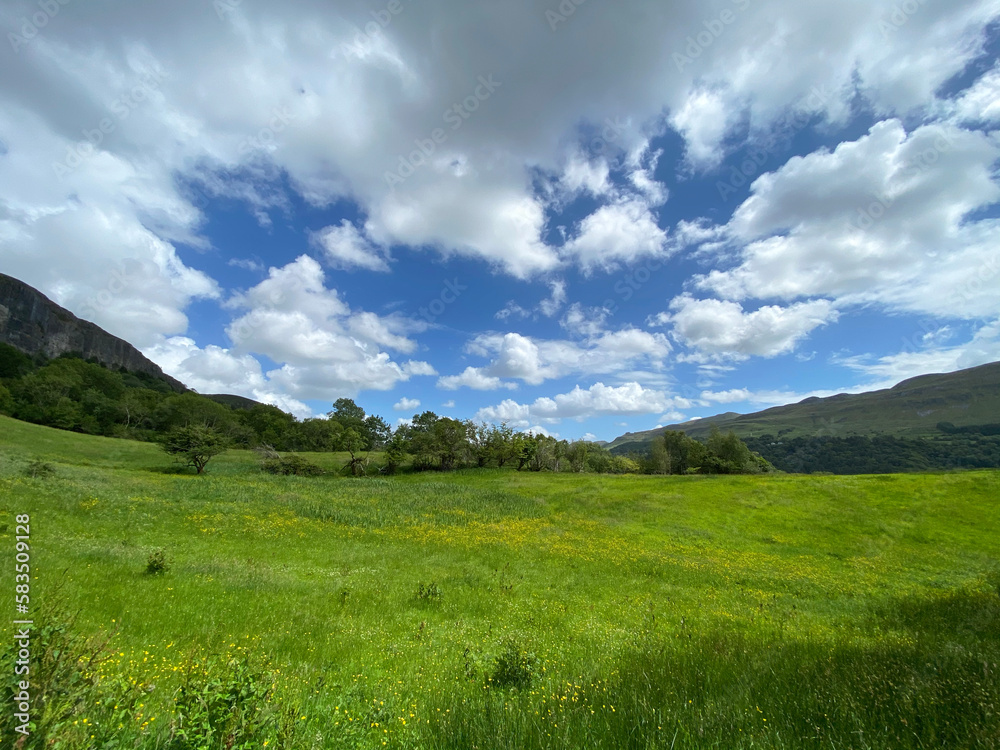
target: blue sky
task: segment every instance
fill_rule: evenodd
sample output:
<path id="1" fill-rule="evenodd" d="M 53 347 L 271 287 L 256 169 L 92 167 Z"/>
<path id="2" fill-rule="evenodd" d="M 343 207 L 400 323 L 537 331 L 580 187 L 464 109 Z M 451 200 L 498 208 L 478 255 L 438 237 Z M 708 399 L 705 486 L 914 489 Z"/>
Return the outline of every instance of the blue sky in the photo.
<path id="1" fill-rule="evenodd" d="M 810 8 L 784 0 L 696 2 L 428 2 L 268 3 L 252 0 L 185 0 L 160 9 L 121 2 L 47 6 L 14 0 L 0 11 L 0 268 L 141 348 L 167 371 L 203 393 L 234 393 L 273 403 L 302 417 L 323 414 L 342 395 L 395 423 L 425 409 L 456 418 L 499 421 L 572 439 L 616 435 L 725 411 L 747 412 L 819 395 L 881 388 L 922 373 L 949 371 L 1000 359 L 999 8 L 995 2 L 833 2 Z"/>

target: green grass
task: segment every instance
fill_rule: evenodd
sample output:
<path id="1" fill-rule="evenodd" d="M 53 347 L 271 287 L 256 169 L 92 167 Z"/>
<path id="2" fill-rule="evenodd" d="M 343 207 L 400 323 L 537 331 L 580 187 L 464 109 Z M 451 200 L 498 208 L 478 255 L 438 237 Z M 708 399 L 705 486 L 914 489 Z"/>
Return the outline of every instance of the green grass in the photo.
<path id="1" fill-rule="evenodd" d="M 65 715 L 51 732 L 59 747 L 223 748 L 240 733 L 229 724 L 212 740 L 180 742 L 178 728 L 223 723 L 204 696 L 239 695 L 246 747 L 333 748 L 853 748 L 996 747 L 1000 744 L 1000 472 L 864 477 L 617 477 L 484 471 L 369 479 L 280 477 L 261 474 L 252 453 L 232 452 L 212 461 L 205 476 L 172 473 L 171 459 L 152 445 L 80 436 L 0 418 L 0 567 L 12 571 L 14 514 L 31 513 L 33 607 L 61 598 L 75 618 L 70 633 L 114 632 L 108 659 L 83 671 L 94 680 L 65 701 Z M 54 464 L 55 476 L 31 480 L 20 473 L 36 457 Z M 145 572 L 151 552 L 165 549 L 170 570 L 153 576 Z M 307 459 L 334 469 L 344 457 L 309 454 Z M 0 628 L 10 643 L 10 617 Z"/>

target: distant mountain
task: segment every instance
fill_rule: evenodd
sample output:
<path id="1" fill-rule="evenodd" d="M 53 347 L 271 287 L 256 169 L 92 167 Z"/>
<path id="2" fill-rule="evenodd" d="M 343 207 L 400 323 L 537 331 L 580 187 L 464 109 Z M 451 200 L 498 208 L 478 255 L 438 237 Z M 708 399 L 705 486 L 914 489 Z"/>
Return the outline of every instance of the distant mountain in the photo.
<path id="1" fill-rule="evenodd" d="M 175 391 L 182 392 L 187 390 L 183 383 L 167 375 L 129 343 L 111 334 L 90 322 L 82 320 L 49 299 L 36 289 L 10 276 L 0 274 L 0 342 L 8 344 L 30 356 L 41 354 L 48 358 L 54 358 L 63 354 L 74 353 L 86 359 L 94 359 L 110 369 L 123 369 L 136 373 L 142 373 L 166 381 Z"/>
<path id="2" fill-rule="evenodd" d="M 706 437 L 714 424 L 724 431 L 732 430 L 741 437 L 757 437 L 768 434 L 778 437 L 838 437 L 886 435 L 901 437 L 924 437 L 942 433 L 936 427 L 939 422 L 949 422 L 958 427 L 1000 423 L 1000 361 L 951 373 L 920 376 L 903 381 L 892 388 L 860 394 L 840 394 L 826 398 L 808 398 L 796 404 L 777 407 L 746 415 L 728 413 L 653 430 L 622 435 L 608 445 L 615 453 L 633 450 L 645 450 L 650 440 L 667 430 L 678 430 L 696 438 Z"/>

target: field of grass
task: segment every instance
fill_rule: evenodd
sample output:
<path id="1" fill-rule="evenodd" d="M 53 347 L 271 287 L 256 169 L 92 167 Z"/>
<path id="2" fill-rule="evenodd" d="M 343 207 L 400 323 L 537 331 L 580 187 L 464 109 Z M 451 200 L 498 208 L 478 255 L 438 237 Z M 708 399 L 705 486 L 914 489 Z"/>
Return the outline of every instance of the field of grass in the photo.
<path id="1" fill-rule="evenodd" d="M 150 445 L 75 435 L 0 418 L 0 559 L 13 599 L 14 515 L 31 514 L 32 608 L 41 631 L 33 642 L 47 710 L 25 748 L 654 748 L 995 748 L 1000 739 L 1000 472 L 862 477 L 640 477 L 478 471 L 371 479 L 277 477 L 259 473 L 253 453 L 231 452 L 212 461 L 204 477 L 174 472 L 170 458 Z M 38 457 L 56 467 L 49 478 L 24 477 L 25 464 Z M 149 554 L 162 547 L 171 566 L 165 574 L 147 574 Z M 5 693 L 0 742 L 9 747 L 13 729 Z M 13 603 L 0 627 L 4 644 L 12 642 Z M 309 455 L 317 463 L 336 467 L 340 456 Z"/>

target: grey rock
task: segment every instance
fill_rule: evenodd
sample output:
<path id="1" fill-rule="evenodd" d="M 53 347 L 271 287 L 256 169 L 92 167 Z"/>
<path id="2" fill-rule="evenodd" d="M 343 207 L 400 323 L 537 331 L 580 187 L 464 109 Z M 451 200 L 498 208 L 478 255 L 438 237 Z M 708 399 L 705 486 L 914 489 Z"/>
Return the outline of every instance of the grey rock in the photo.
<path id="1" fill-rule="evenodd" d="M 163 379 L 179 392 L 188 390 L 181 382 L 166 375 L 161 369 L 130 344 L 90 322 L 80 319 L 48 298 L 36 289 L 10 276 L 0 274 L 0 342 L 8 344 L 31 356 L 41 353 L 51 359 L 66 353 L 78 353 L 85 359 L 95 359 L 110 369 L 124 368 L 133 372 L 146 374 Z"/>

